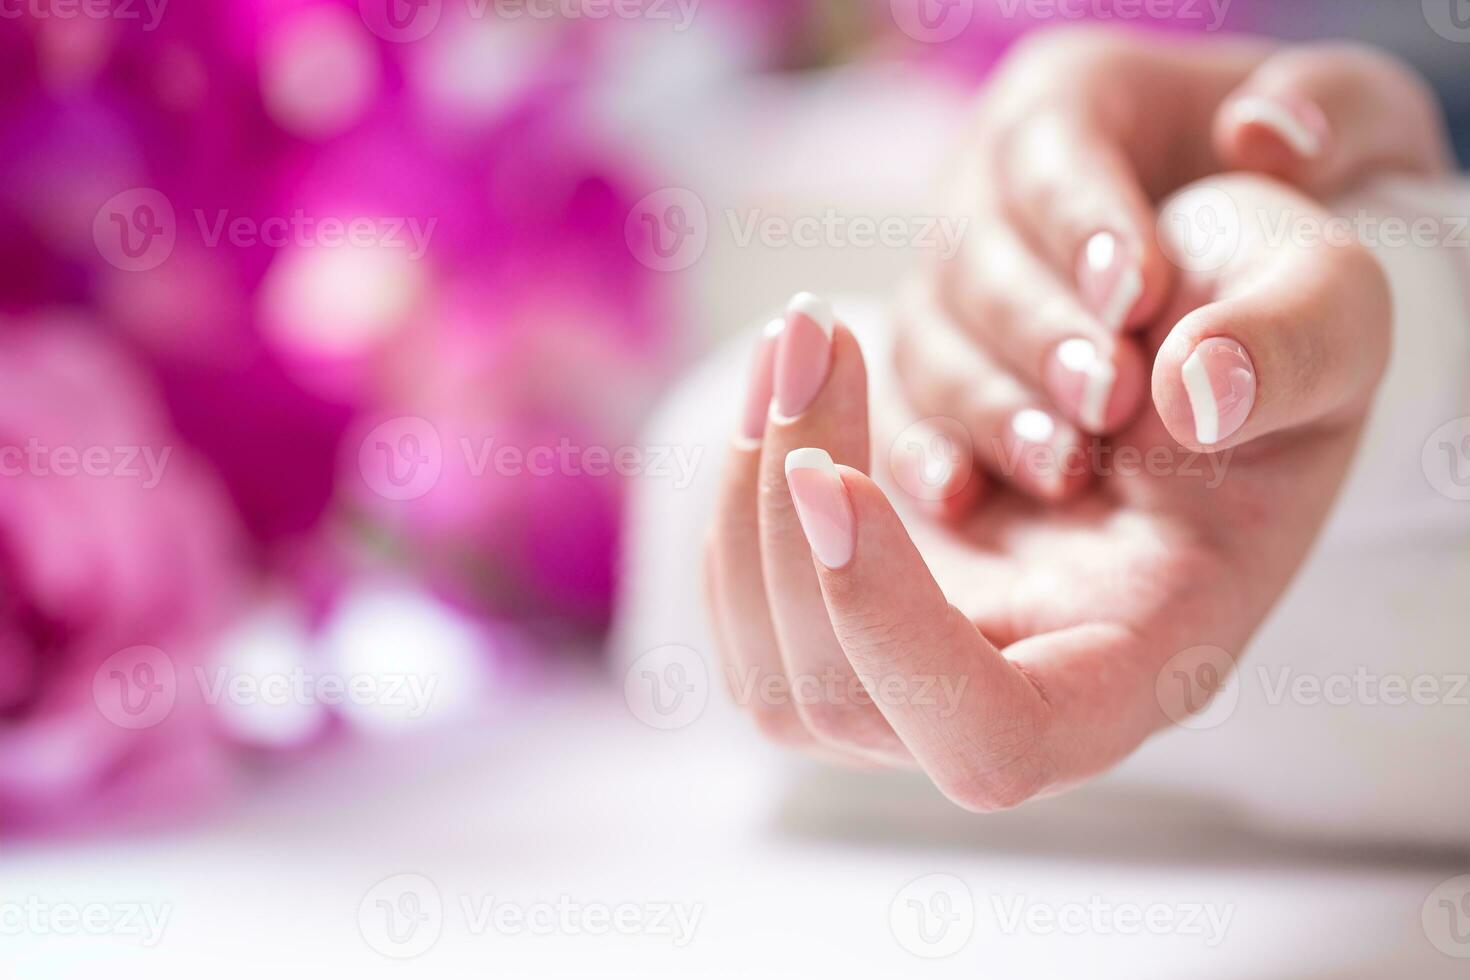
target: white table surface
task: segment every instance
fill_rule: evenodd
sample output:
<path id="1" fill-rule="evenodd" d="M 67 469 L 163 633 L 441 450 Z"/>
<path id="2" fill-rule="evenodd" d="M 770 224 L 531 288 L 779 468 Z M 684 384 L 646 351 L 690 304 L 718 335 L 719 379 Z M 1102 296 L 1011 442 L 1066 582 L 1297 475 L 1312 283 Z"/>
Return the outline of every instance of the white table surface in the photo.
<path id="1" fill-rule="evenodd" d="M 132 935 L 0 935 L 0 975 L 17 978 L 322 976 L 404 976 L 1121 977 L 1461 977 L 1468 965 L 1433 948 L 1421 924 L 1421 908 L 1434 886 L 1463 870 L 1449 854 L 1373 852 L 1252 837 L 1222 815 L 1179 800 L 1125 798 L 1101 787 L 988 818 L 962 814 L 908 775 L 838 772 L 800 763 L 765 747 L 724 704 L 714 702 L 695 723 L 673 733 L 651 730 L 629 713 L 615 679 L 578 676 L 488 713 L 469 730 L 317 757 L 263 782 L 243 803 L 188 829 L 130 839 L 12 846 L 0 857 L 4 901 L 144 903 L 171 913 L 156 947 Z M 668 935 L 517 934 L 476 927 L 473 912 L 485 898 L 525 907 L 563 897 L 582 906 L 677 902 L 701 913 L 690 943 L 677 949 Z M 953 875 L 974 898 L 973 935 L 948 959 L 921 959 L 905 948 L 890 926 L 890 910 L 909 881 L 929 874 Z M 358 909 L 376 882 L 405 872 L 427 877 L 444 902 L 437 941 L 414 960 L 389 958 L 370 902 L 361 924 Z M 1091 904 L 1106 911 L 1162 907 L 1184 920 L 1196 906 L 1231 915 L 1218 945 L 1206 931 L 1149 936 L 1106 927 L 1006 927 L 1012 910 L 1066 911 Z"/>

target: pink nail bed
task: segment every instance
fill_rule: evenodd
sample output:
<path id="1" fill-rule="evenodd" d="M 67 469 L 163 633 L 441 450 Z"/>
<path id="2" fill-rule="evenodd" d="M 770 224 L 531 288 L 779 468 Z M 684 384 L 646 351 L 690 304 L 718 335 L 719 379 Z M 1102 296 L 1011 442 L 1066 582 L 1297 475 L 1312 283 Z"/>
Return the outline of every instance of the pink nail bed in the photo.
<path id="1" fill-rule="evenodd" d="M 1142 275 L 1136 260 L 1113 232 L 1102 231 L 1090 237 L 1078 258 L 1076 274 L 1079 291 L 1088 308 L 1094 312 L 1108 330 L 1116 332 L 1123 330 L 1143 291 Z"/>
<path id="2" fill-rule="evenodd" d="M 774 391 L 777 409 L 781 417 L 792 418 L 798 416 L 808 408 L 825 383 L 830 365 L 835 318 L 830 305 L 825 301 L 809 293 L 801 293 L 791 299 L 786 312 L 785 327 L 781 332 L 776 355 Z"/>
<path id="3" fill-rule="evenodd" d="M 1236 433 L 1248 418 L 1254 403 L 1257 381 L 1251 358 L 1243 346 L 1229 338 L 1215 337 L 1201 342 L 1182 365 L 1181 374 L 1194 418 L 1197 442 L 1206 446 L 1215 445 Z"/>
<path id="4" fill-rule="evenodd" d="M 818 448 L 801 448 L 788 453 L 785 462 L 785 473 L 798 517 L 811 549 L 817 560 L 830 569 L 840 569 L 851 560 L 855 547 L 854 518 L 845 488 L 829 454 Z"/>
<path id="5" fill-rule="evenodd" d="M 1044 384 L 1055 403 L 1086 430 L 1093 433 L 1105 432 L 1117 375 L 1117 370 L 1112 360 L 1102 354 L 1092 341 L 1079 337 L 1063 341 L 1049 355 L 1043 371 Z"/>

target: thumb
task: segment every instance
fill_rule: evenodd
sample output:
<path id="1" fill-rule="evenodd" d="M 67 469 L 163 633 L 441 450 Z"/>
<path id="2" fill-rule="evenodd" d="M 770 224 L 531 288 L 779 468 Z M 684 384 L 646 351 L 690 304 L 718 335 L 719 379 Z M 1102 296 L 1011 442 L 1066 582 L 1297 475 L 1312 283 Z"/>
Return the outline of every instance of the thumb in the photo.
<path id="1" fill-rule="evenodd" d="M 1191 283 L 1211 299 L 1182 317 L 1166 336 L 1155 360 L 1152 388 L 1155 404 L 1166 427 L 1182 446 L 1209 451 L 1224 450 L 1276 432 L 1320 422 L 1361 418 L 1387 363 L 1392 308 L 1386 277 L 1376 259 L 1357 241 L 1306 240 L 1307 236 L 1273 235 L 1270 228 L 1297 227 L 1304 221 L 1319 229 L 1330 227 L 1331 216 L 1298 194 L 1262 178 L 1236 175 L 1193 186 L 1164 204 L 1161 230 L 1166 234 L 1213 223 L 1228 209 L 1232 234 L 1240 234 L 1229 258 L 1203 282 Z M 1164 241 L 1165 250 L 1183 253 L 1187 246 Z"/>

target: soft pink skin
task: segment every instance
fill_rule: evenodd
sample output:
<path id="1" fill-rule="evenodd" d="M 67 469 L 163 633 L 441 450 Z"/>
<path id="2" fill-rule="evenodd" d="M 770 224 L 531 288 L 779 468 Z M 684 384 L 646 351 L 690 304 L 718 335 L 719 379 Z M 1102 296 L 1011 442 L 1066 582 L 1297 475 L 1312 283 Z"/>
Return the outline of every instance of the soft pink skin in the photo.
<path id="1" fill-rule="evenodd" d="M 798 468 L 787 471 L 787 480 L 801 525 L 814 555 L 828 568 L 841 568 L 851 559 L 854 544 L 852 511 L 840 480 L 835 475 L 813 468 Z"/>
<path id="2" fill-rule="evenodd" d="M 777 410 L 783 417 L 794 418 L 808 407 L 826 380 L 831 356 L 831 341 L 821 327 L 807 316 L 800 313 L 789 313 L 777 347 L 774 390 Z"/>
<path id="3" fill-rule="evenodd" d="M 841 663 L 874 700 L 866 713 L 843 701 L 757 708 L 757 720 L 786 744 L 822 750 L 852 761 L 919 766 L 954 803 L 976 811 L 1001 809 L 1076 785 L 1122 760 L 1150 734 L 1185 712 L 1185 692 L 1160 681 L 1176 655 L 1207 645 L 1239 658 L 1309 549 L 1349 466 L 1387 354 L 1390 308 L 1383 274 L 1361 249 L 1277 248 L 1245 235 L 1240 262 L 1211 277 L 1187 278 L 1161 323 L 1142 340 L 1156 350 L 1154 402 L 1108 442 L 1113 453 L 1174 460 L 1179 465 L 1100 472 L 1084 494 L 1063 504 L 1043 505 L 1013 493 L 992 493 L 962 525 L 916 520 L 908 529 L 869 478 L 867 380 L 855 341 L 839 329 L 827 383 L 800 419 L 769 421 L 761 449 L 732 452 L 710 542 L 710 596 L 722 654 L 737 667 L 762 657 L 793 686 Z M 1191 452 L 1192 423 L 1178 370 L 1198 343 L 1227 333 L 1255 351 L 1260 383 L 1256 409 L 1233 439 L 1240 448 L 1209 465 Z M 793 446 L 826 447 L 839 464 L 855 540 L 848 561 L 833 569 L 808 542 L 773 474 Z M 1313 335 L 1330 329 L 1339 342 L 1312 383 L 1292 383 L 1287 350 L 1270 344 L 1287 329 Z M 1219 185 L 1244 206 L 1324 216 L 1309 202 L 1269 181 L 1237 176 Z M 905 406 L 878 405 L 870 418 L 884 447 L 913 414 Z M 903 682 L 931 682 L 959 694 L 952 703 L 903 698 Z"/>
<path id="4" fill-rule="evenodd" d="M 1325 199 L 1379 172 L 1443 173 L 1450 158 L 1440 113 L 1429 90 L 1410 68 L 1364 46 L 1325 44 L 1281 47 L 1248 39 L 1215 37 L 1162 44 L 1147 34 L 1092 26 L 1043 32 L 1014 47 L 988 83 L 953 174 L 953 209 L 970 219 L 963 246 L 951 260 L 938 263 L 925 289 L 939 297 L 940 315 L 901 315 L 899 374 L 908 398 L 925 413 L 957 418 L 976 434 L 994 434 L 1003 418 L 1030 405 L 1048 405 L 1078 424 L 1080 379 L 1064 377 L 1049 354 L 1069 336 L 1102 343 L 1113 336 L 1099 317 L 1121 269 L 1087 267 L 1086 242 L 1104 228 L 1119 238 L 1118 254 L 1137 262 L 1143 288 L 1117 339 L 1120 376 L 1101 434 L 1115 435 L 1145 407 L 1145 369 L 1159 340 L 1145 346 L 1142 331 L 1164 323 L 1166 306 L 1184 278 L 1159 245 L 1157 202 L 1192 182 L 1234 169 L 1274 175 Z M 1265 97 L 1295 108 L 1307 125 L 1329 136 L 1319 157 L 1302 160 L 1259 126 L 1244 124 L 1233 107 L 1245 97 Z M 978 350 L 968 387 L 951 384 L 957 338 Z M 996 459 L 977 452 L 977 462 L 1024 493 L 1036 495 L 1034 485 L 999 471 Z M 1083 493 L 1083 481 L 1066 492 Z"/>
<path id="5" fill-rule="evenodd" d="M 1254 404 L 1256 391 L 1256 380 L 1254 368 L 1248 353 L 1238 342 L 1225 338 L 1211 338 L 1198 345 L 1194 351 L 1203 359 L 1217 406 L 1219 439 L 1223 441 L 1234 435 L 1246 421 Z"/>

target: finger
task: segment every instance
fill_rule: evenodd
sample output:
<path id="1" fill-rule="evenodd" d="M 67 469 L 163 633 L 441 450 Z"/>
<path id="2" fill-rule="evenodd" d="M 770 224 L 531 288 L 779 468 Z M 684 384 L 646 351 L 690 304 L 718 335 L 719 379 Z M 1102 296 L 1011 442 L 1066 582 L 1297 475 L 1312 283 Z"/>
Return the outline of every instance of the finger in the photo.
<path id="1" fill-rule="evenodd" d="M 1435 97 L 1417 73 L 1390 55 L 1351 43 L 1288 47 L 1264 62 L 1220 107 L 1215 117 L 1214 142 L 1226 167 L 1279 176 L 1319 198 L 1339 194 L 1364 177 L 1386 171 L 1439 175 L 1449 168 L 1445 126 Z"/>
<path id="2" fill-rule="evenodd" d="M 781 744 L 808 749 L 816 744 L 801 722 L 793 705 L 766 599 L 760 554 L 757 499 L 762 441 L 771 393 L 775 348 L 775 331 L 769 328 L 757 343 L 740 432 L 730 449 L 719 492 L 708 557 L 709 583 L 713 620 L 724 663 L 726 679 L 738 703 L 751 714 L 762 733 Z"/>
<path id="3" fill-rule="evenodd" d="M 820 450 L 799 450 L 790 458 L 791 486 L 816 565 L 832 625 L 850 662 L 921 767 L 950 799 L 967 808 L 984 811 L 1006 808 L 1099 772 L 1137 744 L 1164 719 L 1154 695 L 1152 658 L 1139 656 L 1134 639 L 1118 626 L 1087 626 L 1034 638 L 1013 646 L 1010 661 L 964 615 L 948 603 L 885 497 L 872 481 L 849 467 L 837 468 Z"/>
<path id="4" fill-rule="evenodd" d="M 941 297 L 950 315 L 1020 381 L 1046 393 L 1063 417 L 1092 434 L 1108 434 L 1127 424 L 1142 404 L 1146 379 L 1143 358 L 1135 338 L 1110 334 L 1089 314 L 1061 280 L 1008 228 L 991 222 L 968 237 L 958 260 L 941 268 Z"/>
<path id="5" fill-rule="evenodd" d="M 1147 323 L 1163 304 L 1171 288 L 1172 268 L 1158 249 L 1153 233 L 1154 209 L 1117 135 L 1107 131 L 1090 107 L 1043 112 L 1018 127 L 998 156 L 995 185 L 1003 189 L 1006 216 L 1049 264 L 1059 280 L 1072 286 L 1102 331 L 1115 333 Z"/>
<path id="6" fill-rule="evenodd" d="M 1234 254 L 1213 278 L 1206 301 L 1176 323 L 1158 351 L 1152 380 L 1153 398 L 1166 428 L 1185 447 L 1215 451 L 1228 449 L 1290 428 L 1361 418 L 1386 366 L 1391 312 L 1387 281 L 1377 261 L 1356 242 L 1270 240 L 1265 230 L 1274 214 L 1324 225 L 1329 218 L 1306 199 L 1277 184 L 1249 178 L 1224 178 L 1209 185 L 1210 193 L 1225 192 L 1240 216 L 1241 240 Z M 1163 227 L 1199 227 L 1199 215 L 1189 214 L 1196 202 L 1214 202 L 1188 191 L 1164 206 L 1167 215 L 1181 219 L 1163 222 Z"/>
<path id="7" fill-rule="evenodd" d="M 785 478 L 784 462 L 788 453 L 799 446 L 819 445 L 849 464 L 867 468 L 869 448 L 866 375 L 855 337 L 835 321 L 830 305 L 808 294 L 801 294 L 790 303 L 777 348 L 774 409 L 766 429 L 761 465 L 759 536 L 768 604 L 798 715 L 820 743 L 885 761 L 905 761 L 908 755 L 853 673 L 833 633 Z"/>
<path id="8" fill-rule="evenodd" d="M 1079 494 L 1091 483 L 1088 468 L 1073 464 L 1082 458 L 1083 437 L 1075 427 L 1049 410 L 1046 400 L 1001 367 L 969 336 L 964 333 L 935 301 L 928 283 L 915 282 L 902 291 L 896 316 L 898 329 L 894 363 L 908 403 L 920 415 L 956 421 L 964 430 L 969 450 L 978 464 L 1024 494 L 1045 501 L 1059 501 Z M 896 484 L 912 493 L 913 482 L 896 473 Z M 907 459 L 902 447 L 895 447 L 895 454 Z"/>

